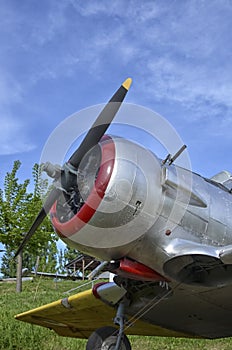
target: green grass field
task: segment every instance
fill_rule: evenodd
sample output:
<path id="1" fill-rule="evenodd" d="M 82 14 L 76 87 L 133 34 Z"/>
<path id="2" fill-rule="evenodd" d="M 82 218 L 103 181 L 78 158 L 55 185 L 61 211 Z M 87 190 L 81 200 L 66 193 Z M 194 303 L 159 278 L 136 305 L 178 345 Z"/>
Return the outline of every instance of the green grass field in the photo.
<path id="1" fill-rule="evenodd" d="M 48 329 L 14 320 L 14 315 L 53 301 L 64 297 L 64 292 L 76 287 L 79 282 L 65 281 L 56 283 L 51 280 L 47 280 L 39 278 L 31 282 L 24 282 L 23 287 L 23 292 L 19 294 L 15 293 L 15 283 L 4 283 L 0 282 L 0 313 L 1 317 L 0 328 L 0 349 L 9 350 L 84 350 L 86 341 L 84 340 L 60 337 Z M 188 350 L 192 349 L 211 350 L 232 350 L 232 339 L 223 339 L 210 341 L 206 340 L 179 339 L 171 338 L 142 337 L 131 337 L 132 349 L 135 350 L 147 349 L 152 350 Z"/>

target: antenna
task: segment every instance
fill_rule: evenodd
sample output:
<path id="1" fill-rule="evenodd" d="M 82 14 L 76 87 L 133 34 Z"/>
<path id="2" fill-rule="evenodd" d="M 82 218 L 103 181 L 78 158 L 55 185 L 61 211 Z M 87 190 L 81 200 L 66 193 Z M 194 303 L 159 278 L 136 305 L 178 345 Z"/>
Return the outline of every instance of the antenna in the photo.
<path id="1" fill-rule="evenodd" d="M 165 165 L 168 161 L 168 165 L 171 165 L 182 153 L 187 147 L 186 145 L 183 145 L 174 155 L 172 158 L 171 154 L 168 154 L 166 158 L 162 161 L 162 165 Z"/>

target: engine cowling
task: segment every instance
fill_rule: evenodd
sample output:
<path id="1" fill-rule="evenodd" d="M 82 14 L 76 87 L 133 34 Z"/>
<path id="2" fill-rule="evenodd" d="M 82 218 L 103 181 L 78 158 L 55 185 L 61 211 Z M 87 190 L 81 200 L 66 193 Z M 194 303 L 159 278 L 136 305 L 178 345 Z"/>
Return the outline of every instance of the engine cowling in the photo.
<path id="1" fill-rule="evenodd" d="M 77 173 L 77 185 L 68 201 L 65 196 L 61 196 L 53 206 L 51 210 L 51 220 L 56 231 L 64 242 L 86 253 L 104 260 L 118 259 L 126 255 L 143 236 L 156 220 L 162 207 L 161 167 L 160 162 L 154 154 L 138 145 L 122 138 L 104 136 L 100 143 L 86 154 L 82 160 Z"/>

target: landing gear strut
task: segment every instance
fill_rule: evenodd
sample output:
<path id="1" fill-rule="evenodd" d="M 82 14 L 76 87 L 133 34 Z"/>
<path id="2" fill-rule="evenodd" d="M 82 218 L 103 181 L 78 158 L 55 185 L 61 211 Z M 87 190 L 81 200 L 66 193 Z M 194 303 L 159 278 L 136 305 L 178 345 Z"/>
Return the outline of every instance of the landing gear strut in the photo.
<path id="1" fill-rule="evenodd" d="M 124 315 L 124 300 L 122 300 L 118 307 L 117 314 L 114 320 L 115 325 L 119 325 L 119 330 L 113 327 L 104 327 L 100 328 L 93 333 L 89 338 L 87 343 L 86 350 L 131 350 L 131 346 L 129 340 L 123 331 L 124 331 L 125 318 Z"/>

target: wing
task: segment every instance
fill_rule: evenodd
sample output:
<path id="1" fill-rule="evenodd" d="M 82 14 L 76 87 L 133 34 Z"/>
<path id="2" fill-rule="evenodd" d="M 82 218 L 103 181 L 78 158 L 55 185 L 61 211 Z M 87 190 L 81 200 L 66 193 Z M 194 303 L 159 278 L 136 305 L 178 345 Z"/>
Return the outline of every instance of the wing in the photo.
<path id="1" fill-rule="evenodd" d="M 212 339 L 228 337 L 232 337 L 232 285 L 221 287 L 208 288 L 199 286 L 195 287 L 182 284 L 169 283 L 168 288 L 163 293 L 154 286 L 145 286 L 133 295 L 134 300 L 130 306 L 129 312 L 132 316 L 137 313 L 143 308 L 143 314 L 142 319 L 153 324 L 187 334 L 191 337 L 195 337 Z M 163 289 L 167 288 L 164 285 Z M 144 309 L 144 304 L 147 307 Z M 159 298 L 155 297 L 156 294 Z M 137 285 L 137 290 L 139 289 Z"/>
<path id="2" fill-rule="evenodd" d="M 215 338 L 228 337 L 232 335 L 232 286 L 213 288 L 200 287 L 196 288 L 182 284 L 178 284 L 171 283 L 167 284 L 163 283 L 132 281 L 128 287 L 126 292 L 130 295 L 130 302 L 126 308 L 126 314 L 129 324 L 133 327 L 126 327 L 125 332 L 130 335 L 136 335 L 181 337 L 204 338 Z M 109 326 L 113 326 L 113 320 L 116 314 L 115 307 L 125 291 L 126 290 L 113 283 L 105 283 L 97 286 L 90 290 L 74 295 L 40 307 L 18 315 L 17 314 L 16 319 L 46 327 L 53 330 L 60 335 L 65 336 L 81 338 L 88 338 L 90 334 L 98 328 Z"/>
<path id="3" fill-rule="evenodd" d="M 113 320 L 115 316 L 115 311 L 114 307 L 107 305 L 99 299 L 94 296 L 92 290 L 88 290 L 69 297 L 20 314 L 14 317 L 18 320 L 42 326 L 52 329 L 57 333 L 62 336 L 82 338 L 88 338 L 93 331 L 100 327 L 114 325 Z M 148 335 L 167 336 L 182 337 L 187 335 L 183 333 L 174 331 L 142 321 L 137 321 L 133 327 L 127 329 L 125 333 L 132 335 Z"/>

